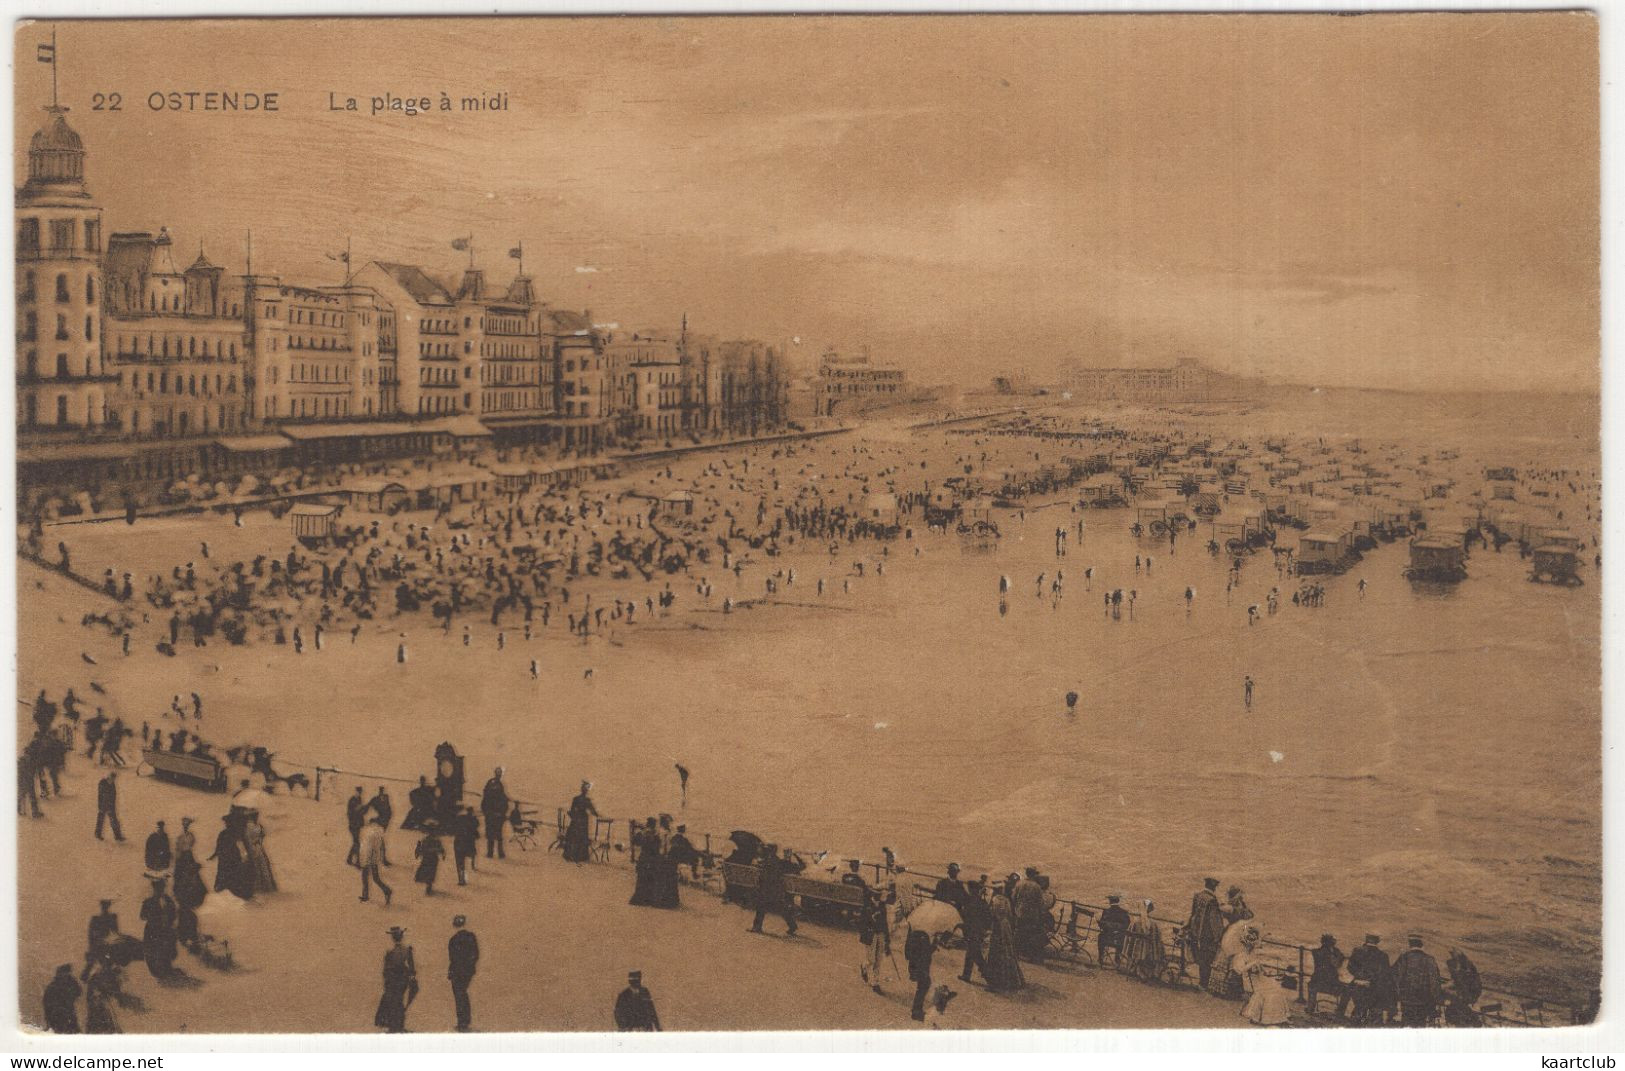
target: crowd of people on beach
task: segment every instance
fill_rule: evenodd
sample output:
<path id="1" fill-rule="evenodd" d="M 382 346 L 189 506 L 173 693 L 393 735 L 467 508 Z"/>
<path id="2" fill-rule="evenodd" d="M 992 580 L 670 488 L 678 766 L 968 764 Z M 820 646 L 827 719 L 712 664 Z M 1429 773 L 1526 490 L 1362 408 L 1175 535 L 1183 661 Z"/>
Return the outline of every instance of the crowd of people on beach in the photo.
<path id="1" fill-rule="evenodd" d="M 347 527 L 335 545 L 223 560 L 204 542 L 193 559 L 140 582 L 116 564 L 104 570 L 101 588 L 122 608 L 85 619 L 120 636 L 126 656 L 137 630 L 156 625 L 155 652 L 178 657 L 184 644 L 271 642 L 301 656 L 424 611 L 466 647 L 492 630 L 499 648 L 553 630 L 585 638 L 661 620 L 679 601 L 726 614 L 757 600 L 744 598 L 744 571 L 757 570 L 764 600 L 879 575 L 923 521 L 933 482 L 1007 462 L 985 434 L 945 465 L 915 467 L 905 444 L 759 446 L 710 459 L 685 479 L 667 469 L 602 485 L 541 489 L 440 512 L 431 520 L 390 515 Z M 210 894 L 248 900 L 278 892 L 254 788 L 244 781 L 223 816 L 211 856 L 198 860 L 193 816 L 180 816 L 173 840 L 162 820 L 148 836 L 141 862 L 153 894 L 141 903 L 142 936 L 124 935 L 110 899 L 90 922 L 82 969 L 64 963 L 45 991 L 47 1026 L 76 1031 L 81 996 L 86 1032 L 114 1032 L 130 1002 L 121 973 L 139 960 L 163 984 L 183 984 L 182 949 L 208 967 L 229 967 L 231 951 L 200 930 L 197 911 Z M 900 927 L 915 1020 L 941 1026 L 954 990 L 932 982 L 942 930 L 907 924 L 926 901 L 954 908 L 953 940 L 965 949 L 959 981 L 1010 994 L 1028 985 L 1023 968 L 1049 959 L 1061 923 L 1048 877 L 1031 868 L 999 878 L 962 879 L 956 864 L 924 894 L 890 854 L 870 880 L 858 860 L 830 860 L 820 877 L 853 890 L 862 982 L 878 992 Z M 1113 894 L 1094 920 L 1096 962 L 1150 985 L 1179 983 L 1192 963 L 1200 986 L 1217 997 L 1239 1000 L 1248 1022 L 1285 1026 L 1302 979 L 1261 952 L 1265 934 L 1238 887 L 1219 898 L 1217 879 L 1207 878 L 1185 921 L 1166 934 L 1151 901 Z M 435 753 L 436 776 L 418 778 L 398 826 L 388 787 L 355 788 L 346 803 L 347 862 L 359 879 L 359 902 L 391 904 L 396 889 L 386 881 L 390 827 L 412 834 L 413 880 L 432 898 L 448 859 L 461 886 L 479 872 L 480 840 L 489 865 L 537 825 L 496 768 L 471 806 L 456 751 L 444 743 Z M 1462 949 L 1451 948 L 1443 972 L 1420 934 L 1392 961 L 1372 934 L 1346 956 L 1329 933 L 1313 951 L 1306 1010 L 1319 1021 L 1365 1025 L 1477 1025 L 1483 985 Z M 755 911 L 754 932 L 775 915 L 793 936 L 808 905 L 791 892 L 791 878 L 819 865 L 774 843 L 739 844 L 727 861 L 704 854 L 673 815 L 660 813 L 629 824 L 626 850 L 632 869 L 631 905 L 671 910 L 723 860 L 754 870 L 755 886 L 737 895 Z M 116 790 L 135 728 L 68 691 L 58 705 L 41 692 L 34 702 L 35 731 L 18 755 L 19 814 L 37 814 L 61 789 L 61 776 L 78 735 L 101 776 L 95 836 L 123 841 Z M 140 726 L 142 746 L 221 763 L 239 759 L 274 787 L 269 751 L 242 744 L 234 757 L 202 737 L 202 699 L 195 694 Z M 402 927 L 390 928 L 375 1026 L 402 1032 L 418 985 L 415 955 Z M 561 859 L 577 865 L 608 858 L 589 782 L 583 782 L 558 840 Z M 468 993 L 479 954 L 465 916 L 455 916 L 447 955 L 459 1030 L 473 1029 Z M 625 1029 L 660 1029 L 652 1001 L 635 971 L 615 1006 L 614 1021 Z M 1055 530 L 1056 557 L 1069 563 L 1083 557 L 1084 512 L 1075 506 L 1076 521 Z M 1141 589 L 1104 588 L 1105 617 L 1133 622 Z M 1036 597 L 1060 604 L 1067 579 L 1060 566 L 1035 578 Z M 1303 581 L 1289 597 L 1294 607 L 1323 607 L 1325 585 Z M 1278 612 L 1282 593 L 1275 587 L 1247 613 L 1248 624 Z M 659 492 L 677 486 L 691 494 L 691 511 L 669 512 Z M 792 548 L 828 567 L 798 582 Z M 1098 565 L 1068 566 L 1090 591 Z M 1007 613 L 1010 581 L 999 577 L 999 613 Z M 1152 556 L 1134 560 L 1134 576 L 1152 576 Z M 59 543 L 60 570 L 71 573 L 72 550 Z M 1244 707 L 1252 708 L 1254 680 L 1244 682 Z M 1196 592 L 1186 586 L 1182 604 L 1190 614 Z M 404 632 L 394 659 L 408 658 Z M 214 861 L 212 889 L 202 870 Z"/>

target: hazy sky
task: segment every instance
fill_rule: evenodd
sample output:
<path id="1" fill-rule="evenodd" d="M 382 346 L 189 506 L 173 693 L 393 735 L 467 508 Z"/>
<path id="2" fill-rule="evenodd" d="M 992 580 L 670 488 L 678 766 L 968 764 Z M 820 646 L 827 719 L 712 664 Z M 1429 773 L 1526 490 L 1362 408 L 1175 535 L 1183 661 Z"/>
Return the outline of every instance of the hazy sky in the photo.
<path id="1" fill-rule="evenodd" d="M 1596 382 L 1599 238 L 1596 28 L 1588 15 L 1418 15 L 250 21 L 59 24 L 63 97 L 90 153 L 87 176 L 112 231 L 170 228 L 188 263 L 201 237 L 212 260 L 241 271 L 244 230 L 254 229 L 256 270 L 337 282 L 332 253 L 350 236 L 356 257 L 460 268 L 449 240 L 470 232 L 487 273 L 506 283 L 518 240 L 544 298 L 626 325 L 674 325 L 685 310 L 695 330 L 817 345 L 866 343 L 926 378 L 979 382 L 1008 369 L 1044 374 L 1069 357 L 1091 364 L 1157 364 L 1187 354 L 1227 369 L 1305 382 L 1413 387 L 1593 389 Z M 150 92 L 225 89 L 280 92 L 276 115 L 152 112 Z M 17 146 L 39 127 L 52 71 L 33 57 L 49 26 L 18 28 Z M 436 97 L 506 91 L 509 112 L 367 116 L 370 96 Z M 362 114 L 328 112 L 328 93 L 361 98 Z M 121 112 L 92 111 L 93 92 L 122 93 Z"/>

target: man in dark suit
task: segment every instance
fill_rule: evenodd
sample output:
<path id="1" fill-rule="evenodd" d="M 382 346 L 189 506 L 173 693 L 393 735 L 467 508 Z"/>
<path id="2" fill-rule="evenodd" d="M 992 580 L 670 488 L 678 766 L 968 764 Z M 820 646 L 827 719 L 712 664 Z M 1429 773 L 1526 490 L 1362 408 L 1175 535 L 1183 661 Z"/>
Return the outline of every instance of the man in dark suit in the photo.
<path id="1" fill-rule="evenodd" d="M 116 811 L 117 801 L 116 770 L 111 770 L 99 781 L 97 793 L 98 809 L 95 832 L 96 839 L 103 839 L 104 823 L 110 823 L 116 841 L 123 842 L 124 838 Z"/>
<path id="2" fill-rule="evenodd" d="M 466 928 L 466 917 L 458 914 L 452 921 L 455 930 L 448 943 L 448 977 L 454 998 L 457 1019 L 456 1028 L 457 1032 L 468 1032 L 471 1028 L 471 1005 L 469 995 L 469 987 L 476 972 L 479 955 L 479 945 L 475 934 Z"/>
<path id="3" fill-rule="evenodd" d="M 366 820 L 368 805 L 363 796 L 363 791 L 360 786 L 356 786 L 353 794 L 347 802 L 347 822 L 352 844 L 345 862 L 350 865 L 360 866 L 360 850 L 359 837 Z"/>
<path id="4" fill-rule="evenodd" d="M 1120 905 L 1121 895 L 1113 894 L 1108 897 L 1108 905 L 1099 918 L 1099 932 L 1097 942 L 1097 963 L 1104 968 L 1106 951 L 1112 950 L 1120 967 L 1124 937 L 1132 923 L 1128 912 Z"/>
<path id="5" fill-rule="evenodd" d="M 910 1016 L 917 1021 L 925 1021 L 924 1005 L 931 986 L 930 968 L 935 949 L 935 943 L 930 934 L 923 930 L 911 929 L 905 942 L 904 955 L 908 965 L 909 976 L 916 986 Z"/>
<path id="6" fill-rule="evenodd" d="M 963 884 L 959 879 L 960 868 L 958 864 L 951 862 L 947 868 L 947 876 L 937 882 L 934 892 L 935 899 L 950 904 L 963 915 L 965 907 L 966 891 Z"/>
<path id="7" fill-rule="evenodd" d="M 502 780 L 503 771 L 499 766 L 484 787 L 481 802 L 481 811 L 484 818 L 487 858 L 497 857 L 505 859 L 505 847 L 503 841 L 503 827 L 508 815 L 509 799 Z"/>
<path id="8" fill-rule="evenodd" d="M 618 1031 L 628 1032 L 633 1031 L 660 1032 L 662 1028 L 650 992 L 642 986 L 640 971 L 630 971 L 628 977 L 628 986 L 619 995 L 614 1006 L 614 1020 Z"/>
<path id="9" fill-rule="evenodd" d="M 755 916 L 750 931 L 758 933 L 762 932 L 762 924 L 767 912 L 779 913 L 786 923 L 788 935 L 795 936 L 797 929 L 793 902 L 786 888 L 786 877 L 800 868 L 787 858 L 780 858 L 776 844 L 765 844 L 762 850 L 762 859 L 758 866 L 758 881 L 755 894 Z M 786 857 L 791 853 L 786 849 Z"/>
<path id="10" fill-rule="evenodd" d="M 962 915 L 966 949 L 961 981 L 971 982 L 973 968 L 980 969 L 985 980 L 987 976 L 987 964 L 982 951 L 993 922 L 990 906 L 987 901 L 987 875 L 982 875 L 976 884 L 967 889 Z"/>

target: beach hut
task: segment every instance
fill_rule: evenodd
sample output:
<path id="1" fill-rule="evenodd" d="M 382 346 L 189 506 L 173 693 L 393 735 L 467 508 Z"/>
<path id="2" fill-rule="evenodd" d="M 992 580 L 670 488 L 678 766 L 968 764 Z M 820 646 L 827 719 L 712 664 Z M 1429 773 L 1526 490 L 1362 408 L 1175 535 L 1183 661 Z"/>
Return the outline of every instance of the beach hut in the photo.
<path id="1" fill-rule="evenodd" d="M 1121 505 L 1125 503 L 1123 484 L 1119 476 L 1109 472 L 1103 472 L 1089 478 L 1080 489 L 1080 501 L 1085 505 L 1097 508 Z"/>
<path id="2" fill-rule="evenodd" d="M 515 497 L 523 494 L 531 486 L 532 474 L 529 465 L 507 464 L 491 467 L 491 481 L 495 491 L 499 494 Z"/>
<path id="3" fill-rule="evenodd" d="M 293 535 L 298 541 L 307 546 L 312 546 L 329 541 L 336 535 L 337 521 L 340 511 L 340 506 L 318 503 L 298 503 L 289 510 Z"/>
<path id="4" fill-rule="evenodd" d="M 678 490 L 667 494 L 658 499 L 656 510 L 656 518 L 661 521 L 670 522 L 680 522 L 692 516 L 694 508 L 694 495 L 686 490 Z"/>
<path id="5" fill-rule="evenodd" d="M 1579 558 L 1574 549 L 1560 545 L 1549 545 L 1534 549 L 1532 570 L 1530 577 L 1531 581 L 1576 586 L 1583 582 L 1578 576 Z"/>
<path id="6" fill-rule="evenodd" d="M 1531 541 L 1547 547 L 1559 547 L 1577 552 L 1581 544 L 1580 539 L 1567 529 L 1558 527 L 1539 528 L 1535 533 L 1535 538 Z"/>
<path id="7" fill-rule="evenodd" d="M 1461 542 L 1430 535 L 1412 541 L 1409 547 L 1410 559 L 1405 575 L 1410 579 L 1455 582 L 1466 578 L 1464 550 Z"/>
<path id="8" fill-rule="evenodd" d="M 1324 530 L 1311 530 L 1300 537 L 1295 561 L 1298 573 L 1313 573 L 1340 572 L 1345 568 L 1349 549 L 1347 535 Z"/>
<path id="9" fill-rule="evenodd" d="M 899 523 L 899 509 L 896 495 L 886 492 L 873 492 L 865 496 L 861 506 L 863 520 L 885 528 L 896 527 Z"/>
<path id="10" fill-rule="evenodd" d="M 361 510 L 383 513 L 393 513 L 410 506 L 412 497 L 408 488 L 400 481 L 386 477 L 373 477 L 356 481 L 345 488 L 351 507 Z"/>

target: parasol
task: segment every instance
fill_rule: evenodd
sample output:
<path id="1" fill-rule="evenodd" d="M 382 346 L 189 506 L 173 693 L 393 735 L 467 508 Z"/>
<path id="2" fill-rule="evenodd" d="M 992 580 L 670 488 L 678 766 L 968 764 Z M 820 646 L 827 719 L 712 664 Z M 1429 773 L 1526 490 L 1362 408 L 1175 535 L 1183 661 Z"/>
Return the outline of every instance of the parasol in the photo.
<path id="1" fill-rule="evenodd" d="M 925 900 L 901 921 L 910 928 L 921 930 L 934 935 L 950 933 L 961 924 L 961 916 L 954 906 L 944 901 Z"/>

